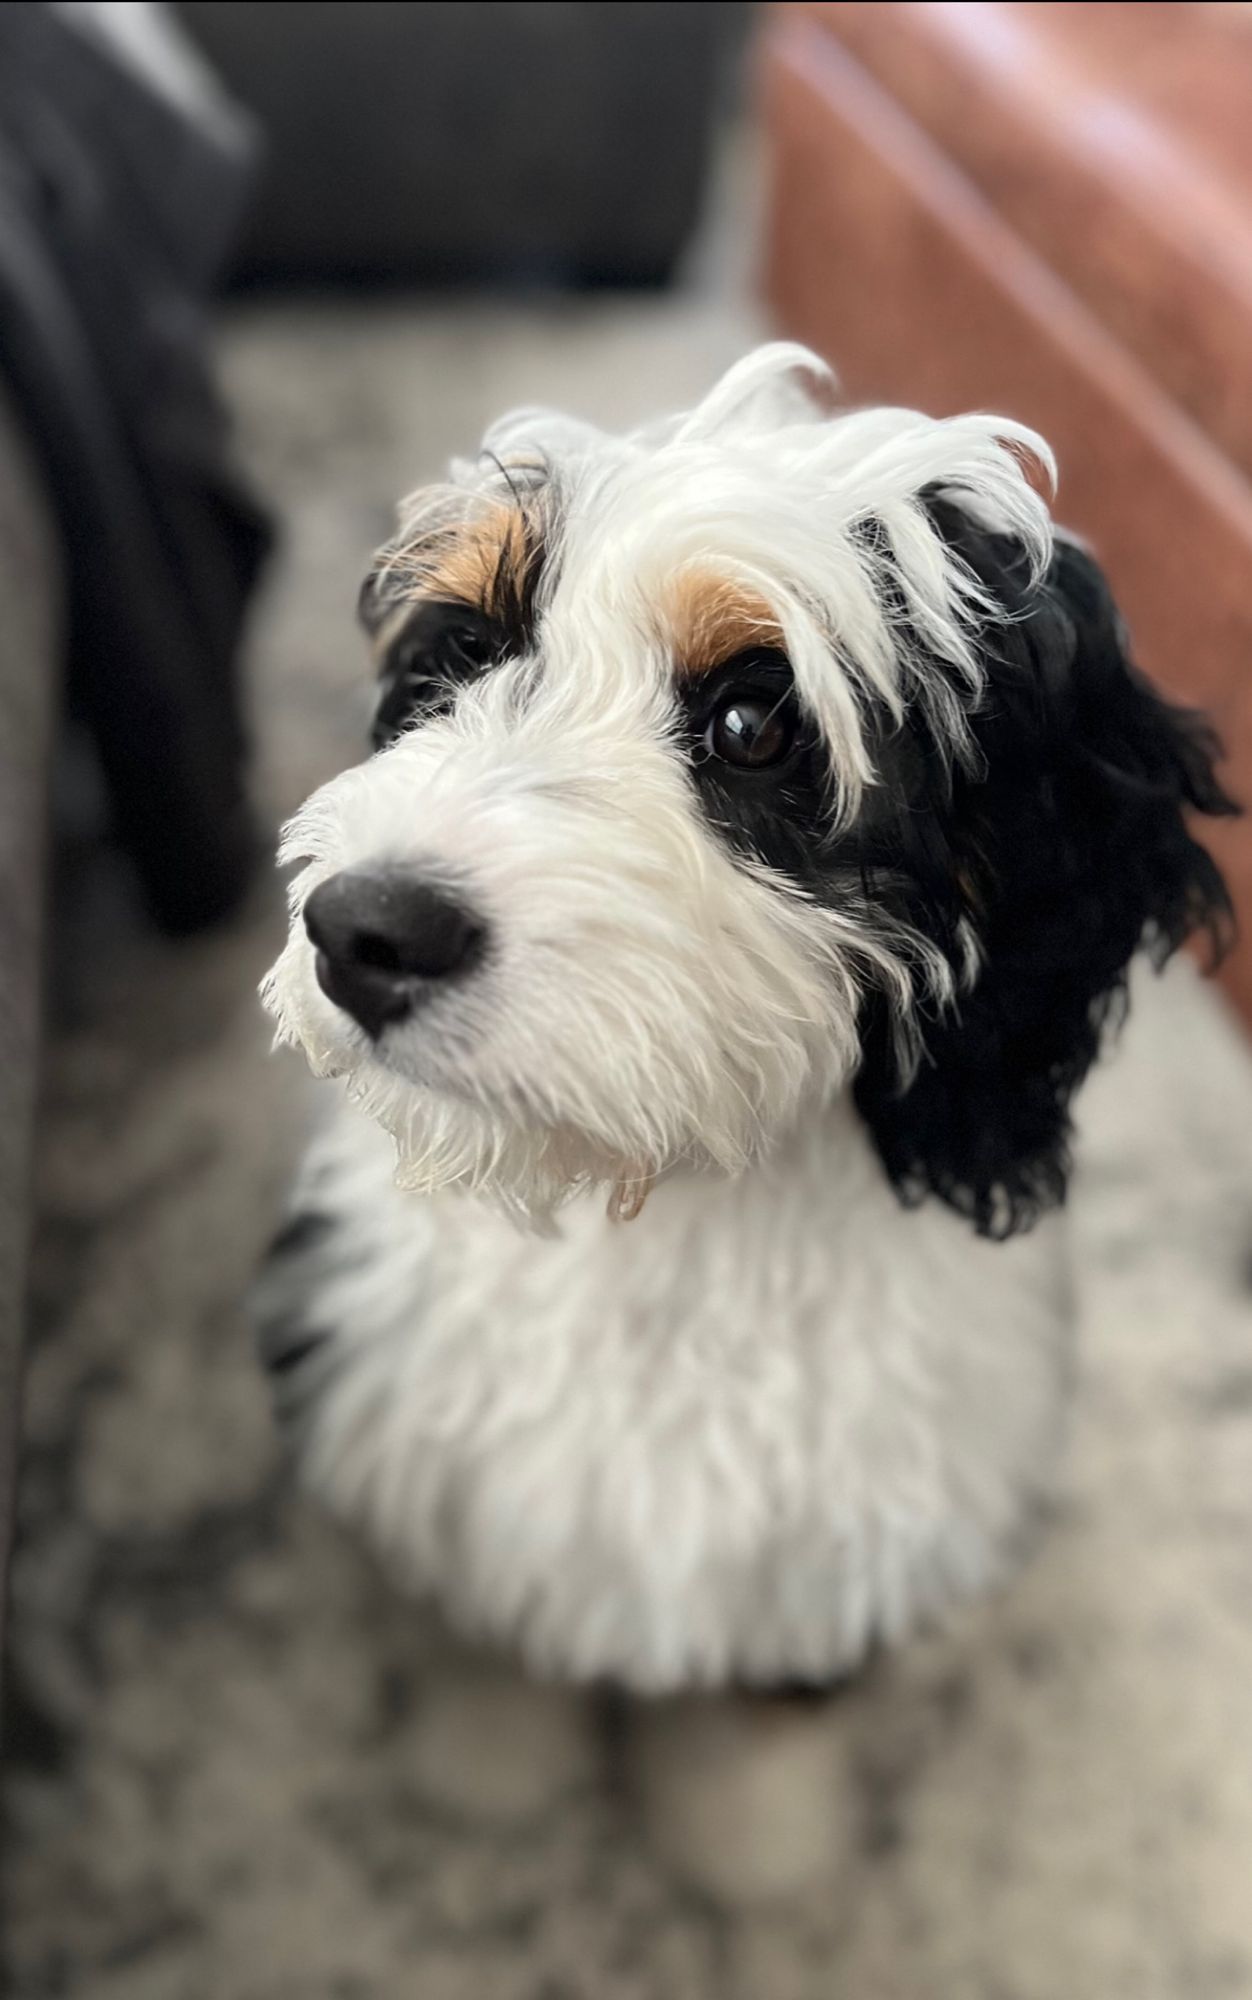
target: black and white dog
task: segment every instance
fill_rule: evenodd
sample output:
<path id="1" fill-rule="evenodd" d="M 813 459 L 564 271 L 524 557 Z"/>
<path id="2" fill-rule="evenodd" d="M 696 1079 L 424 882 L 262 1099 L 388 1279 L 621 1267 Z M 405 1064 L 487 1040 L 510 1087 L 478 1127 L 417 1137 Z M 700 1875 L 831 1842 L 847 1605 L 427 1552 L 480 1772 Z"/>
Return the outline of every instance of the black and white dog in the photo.
<path id="1" fill-rule="evenodd" d="M 890 408 L 830 414 L 822 365 L 803 349 L 772 345 L 744 359 L 691 414 L 619 439 L 542 410 L 507 416 L 447 484 L 412 497 L 362 596 L 382 675 L 373 755 L 314 794 L 287 830 L 283 858 L 298 862 L 289 941 L 263 988 L 281 1036 L 341 1086 L 267 1273 L 271 1348 L 310 1483 L 472 1632 L 510 1645 L 539 1673 L 647 1692 L 827 1681 L 1004 1575 L 1054 1461 L 1071 1321 L 1062 1230 L 1072 1099 L 1123 999 L 1128 962 L 1142 944 L 1161 962 L 1194 927 L 1224 928 L 1223 883 L 1183 815 L 1227 812 L 1207 731 L 1139 678 L 1101 574 L 1081 546 L 1057 537 L 1030 475 L 1051 477 L 1049 449 L 1022 426 L 980 414 L 942 421 Z"/>

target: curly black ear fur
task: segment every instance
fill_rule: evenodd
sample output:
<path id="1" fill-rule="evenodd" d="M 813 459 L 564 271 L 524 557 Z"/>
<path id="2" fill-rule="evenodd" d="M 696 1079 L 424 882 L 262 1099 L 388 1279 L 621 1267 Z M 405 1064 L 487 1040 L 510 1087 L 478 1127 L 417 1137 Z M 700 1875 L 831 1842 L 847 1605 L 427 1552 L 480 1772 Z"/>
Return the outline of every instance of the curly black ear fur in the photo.
<path id="1" fill-rule="evenodd" d="M 1215 957 L 1229 936 L 1231 906 L 1217 866 L 1188 830 L 1184 813 L 1227 814 L 1237 810 L 1213 775 L 1217 741 L 1201 718 L 1164 700 L 1129 662 L 1121 622 L 1100 570 L 1080 547 L 1058 540 L 1045 581 L 1032 586 L 1017 545 L 980 528 L 947 500 L 930 506 L 936 527 L 1006 613 L 985 633 L 986 692 L 973 723 L 979 758 L 967 768 L 948 771 L 931 745 L 920 796 L 909 799 L 890 861 L 912 919 L 956 956 L 957 926 L 963 917 L 978 939 L 981 969 L 955 1009 L 929 1027 L 917 1077 L 901 1089 L 886 1010 L 869 1008 L 855 1097 L 891 1178 L 906 1202 L 935 1193 L 990 1237 L 1010 1236 L 1064 1199 L 1070 1162 L 1070 1100 L 1099 1051 L 1102 1030 L 1123 1011 L 1128 963 L 1142 944 L 1159 966 L 1197 927 L 1209 930 Z"/>

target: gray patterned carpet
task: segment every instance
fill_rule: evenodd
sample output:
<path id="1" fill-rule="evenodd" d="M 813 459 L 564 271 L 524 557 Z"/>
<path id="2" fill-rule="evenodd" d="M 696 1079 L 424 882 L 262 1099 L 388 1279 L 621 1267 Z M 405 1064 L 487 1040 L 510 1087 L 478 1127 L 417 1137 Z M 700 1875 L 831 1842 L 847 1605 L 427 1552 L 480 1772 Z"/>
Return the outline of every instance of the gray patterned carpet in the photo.
<path id="1" fill-rule="evenodd" d="M 1252 2000 L 1252 1061 L 1217 1002 L 1185 969 L 1143 989 L 1121 1058 L 1087 1093 L 1085 1162 L 1075 1204 L 1085 1328 L 1077 1423 L 1055 1524 L 1036 1563 L 1003 1601 L 880 1674 L 841 1710 L 855 1747 L 853 1878 L 784 1915 L 738 1917 L 697 1904 L 649 1857 L 611 1780 L 592 1771 L 525 1831 L 489 1833 L 449 1813 L 420 1781 L 414 1745 L 462 1665 L 447 1643 L 287 1483 L 238 1303 L 271 1219 L 304 1112 L 295 1063 L 270 1058 L 252 990 L 278 936 L 278 898 L 268 890 L 227 934 L 175 948 L 143 935 L 117 892 L 90 870 L 67 878 L 62 1017 L 50 1058 L 39 1189 L 41 1211 L 5 1790 L 7 1994 L 140 2000 L 999 2000 Z M 665 303 L 546 310 L 253 308 L 231 324 L 225 358 L 247 450 L 290 525 L 252 649 L 263 797 L 277 814 L 350 753 L 364 706 L 351 610 L 355 582 L 393 499 L 509 400 L 550 398 L 614 419 L 689 396 L 752 331 L 735 300 L 699 290 Z"/>

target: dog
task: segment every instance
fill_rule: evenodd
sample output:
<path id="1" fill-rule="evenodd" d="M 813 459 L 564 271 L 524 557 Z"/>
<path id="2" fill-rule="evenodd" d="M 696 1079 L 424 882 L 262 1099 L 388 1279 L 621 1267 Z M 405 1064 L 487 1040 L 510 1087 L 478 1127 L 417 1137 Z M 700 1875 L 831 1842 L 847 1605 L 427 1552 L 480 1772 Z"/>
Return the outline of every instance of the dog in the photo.
<path id="1" fill-rule="evenodd" d="M 1209 729 L 1142 679 L 1097 563 L 1050 522 L 1051 452 L 1030 429 L 997 417 L 836 408 L 826 368 L 805 349 L 774 343 L 739 361 L 690 414 L 618 437 L 541 409 L 507 415 L 446 482 L 408 499 L 360 598 L 379 671 L 372 755 L 317 791 L 286 828 L 281 859 L 296 863 L 289 940 L 262 987 L 280 1039 L 339 1084 L 265 1271 L 263 1350 L 310 1485 L 468 1634 L 514 1651 L 535 1674 L 642 1695 L 829 1685 L 1007 1576 L 1050 1485 L 1064 1414 L 1073 1321 L 1063 1231 L 1073 1096 L 1124 1006 L 1128 965 L 1142 947 L 1159 965 L 1197 928 L 1220 950 L 1231 921 L 1226 889 L 1187 816 L 1229 813 Z"/>

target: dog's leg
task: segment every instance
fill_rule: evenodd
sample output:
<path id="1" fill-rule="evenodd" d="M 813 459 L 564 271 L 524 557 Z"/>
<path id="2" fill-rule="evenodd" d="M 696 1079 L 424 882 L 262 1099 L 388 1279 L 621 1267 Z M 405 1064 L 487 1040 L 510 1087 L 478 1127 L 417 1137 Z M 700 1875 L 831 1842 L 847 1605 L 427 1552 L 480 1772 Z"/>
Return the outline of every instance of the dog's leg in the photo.
<path id="1" fill-rule="evenodd" d="M 534 1682 L 505 1663 L 475 1662 L 449 1666 L 426 1690 L 417 1718 L 409 1758 L 409 1773 L 430 1803 L 471 1821 L 498 1826 L 519 1825 L 537 1819 L 568 1794 L 591 1782 L 596 1772 L 597 1744 L 587 1696 L 580 1689 Z"/>
<path id="2" fill-rule="evenodd" d="M 752 1906 L 787 1900 L 839 1879 L 850 1862 L 857 1839 L 857 1810 L 851 1774 L 851 1734 L 840 1698 L 844 1683 L 828 1688 L 793 1685 L 768 1691 L 686 1696 L 639 1705 L 633 1715 L 631 1762 L 643 1823 L 656 1854 L 687 1884 L 729 1907 Z"/>

